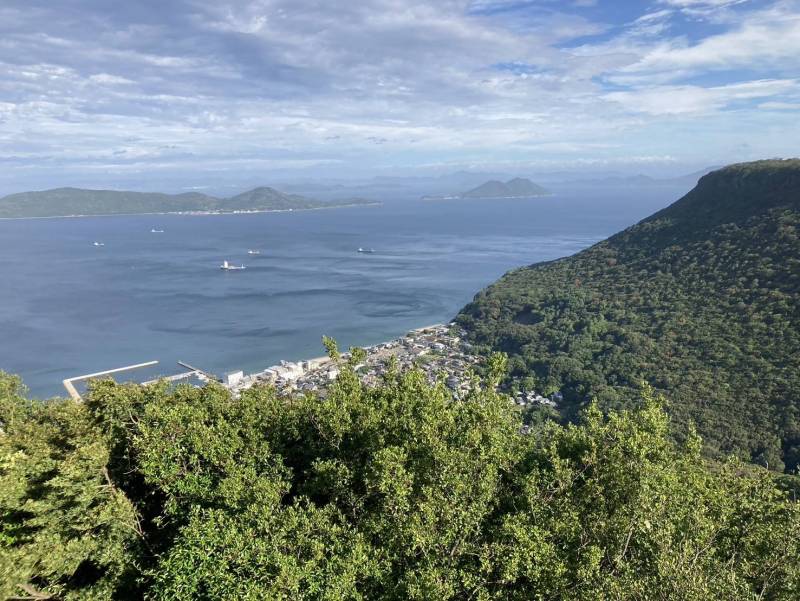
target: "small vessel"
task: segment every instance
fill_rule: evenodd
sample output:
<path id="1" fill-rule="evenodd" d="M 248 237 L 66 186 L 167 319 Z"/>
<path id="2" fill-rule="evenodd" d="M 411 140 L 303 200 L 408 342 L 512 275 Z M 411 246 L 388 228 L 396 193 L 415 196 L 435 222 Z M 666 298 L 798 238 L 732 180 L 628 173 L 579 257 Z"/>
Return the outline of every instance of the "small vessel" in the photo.
<path id="1" fill-rule="evenodd" d="M 94 243 L 93 241 L 93 246 L 97 247 L 101 247 L 104 246 L 104 243 L 95 241 Z"/>
<path id="2" fill-rule="evenodd" d="M 158 229 L 152 228 L 151 231 L 151 233 L 164 233 L 164 230 L 162 229 Z"/>
<path id="3" fill-rule="evenodd" d="M 356 251 L 360 253 L 371 254 L 375 253 L 375 250 L 372 248 L 367 249 L 365 248 L 359 247 Z"/>
<path id="4" fill-rule="evenodd" d="M 250 255 L 259 255 L 261 254 L 260 250 L 257 250 L 251 249 L 246 252 Z"/>
<path id="5" fill-rule="evenodd" d="M 247 268 L 243 265 L 239 265 L 239 266 L 231 264 L 226 260 L 224 260 L 222 266 L 221 264 L 220 269 L 228 271 L 234 271 L 243 270 Z"/>

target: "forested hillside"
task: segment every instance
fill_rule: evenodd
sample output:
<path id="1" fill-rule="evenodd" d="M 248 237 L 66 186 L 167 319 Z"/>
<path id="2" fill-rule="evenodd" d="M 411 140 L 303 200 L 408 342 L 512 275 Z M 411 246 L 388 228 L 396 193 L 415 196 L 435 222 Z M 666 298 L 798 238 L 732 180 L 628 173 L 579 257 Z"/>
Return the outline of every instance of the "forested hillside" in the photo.
<path id="1" fill-rule="evenodd" d="M 459 320 L 479 346 L 509 352 L 515 385 L 564 394 L 561 413 L 570 418 L 593 397 L 605 408 L 623 407 L 643 380 L 664 392 L 681 433 L 694 421 L 713 455 L 733 452 L 775 470 L 794 470 L 800 463 L 800 190 L 800 160 L 776 160 L 734 165 L 705 175 L 694 190 L 669 207 L 626 230 L 574 256 L 512 271 L 482 292 L 460 313 Z"/>

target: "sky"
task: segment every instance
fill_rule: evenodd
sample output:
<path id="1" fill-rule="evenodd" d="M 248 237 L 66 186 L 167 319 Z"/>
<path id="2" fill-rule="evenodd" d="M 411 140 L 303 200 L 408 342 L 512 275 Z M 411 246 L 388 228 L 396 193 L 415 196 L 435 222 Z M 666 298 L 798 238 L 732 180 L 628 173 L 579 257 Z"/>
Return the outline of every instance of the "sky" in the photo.
<path id="1" fill-rule="evenodd" d="M 433 0 L 130 0 L 1 0 L 0 5 L 0 193 L 68 185 L 176 191 L 256 181 L 365 178 L 377 175 L 437 174 L 466 169 L 527 174 L 564 171 L 679 174 L 712 165 L 762 158 L 800 156 L 800 0 Z"/>

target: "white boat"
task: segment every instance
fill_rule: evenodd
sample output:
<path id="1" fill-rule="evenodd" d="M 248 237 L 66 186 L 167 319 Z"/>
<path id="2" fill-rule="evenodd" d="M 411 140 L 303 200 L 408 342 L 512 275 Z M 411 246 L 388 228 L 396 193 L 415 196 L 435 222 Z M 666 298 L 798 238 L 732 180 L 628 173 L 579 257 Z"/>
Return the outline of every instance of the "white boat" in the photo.
<path id="1" fill-rule="evenodd" d="M 261 255 L 260 250 L 258 250 L 251 249 L 246 252 L 250 255 Z"/>
<path id="2" fill-rule="evenodd" d="M 95 241 L 94 243 L 93 241 L 93 246 L 97 247 L 101 247 L 104 246 L 104 243 Z"/>
<path id="3" fill-rule="evenodd" d="M 162 229 L 158 229 L 152 228 L 151 231 L 151 233 L 164 233 L 164 230 Z"/>
<path id="4" fill-rule="evenodd" d="M 376 251 L 372 248 L 367 249 L 360 247 L 357 250 L 357 252 L 362 253 L 371 254 L 375 252 Z"/>
<path id="5" fill-rule="evenodd" d="M 230 264 L 226 259 L 220 267 L 220 269 L 228 271 L 234 271 L 243 270 L 247 268 L 243 265 L 241 265 L 237 266 L 232 264 Z"/>

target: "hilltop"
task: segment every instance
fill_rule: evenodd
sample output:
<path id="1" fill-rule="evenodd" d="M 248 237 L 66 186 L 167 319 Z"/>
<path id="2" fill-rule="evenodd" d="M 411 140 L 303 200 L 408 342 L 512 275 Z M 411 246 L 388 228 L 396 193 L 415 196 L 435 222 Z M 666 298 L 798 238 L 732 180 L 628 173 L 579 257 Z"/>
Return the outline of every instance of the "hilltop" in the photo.
<path id="1" fill-rule="evenodd" d="M 524 178 L 515 178 L 505 182 L 495 180 L 491 180 L 479 186 L 461 194 L 461 198 L 521 198 L 539 196 L 550 194 L 547 190 L 528 179 Z"/>
<path id="2" fill-rule="evenodd" d="M 32 191 L 13 194 L 0 198 L 0 218 L 58 217 L 71 216 L 194 212 L 213 212 L 217 213 L 249 211 L 302 210 L 336 207 L 370 203 L 362 199 L 349 199 L 332 202 L 325 202 L 292 194 L 287 194 L 268 187 L 260 187 L 226 199 L 222 199 L 196 192 L 177 194 L 107 190 L 97 190 L 66 187 L 42 191 Z"/>
<path id="3" fill-rule="evenodd" d="M 524 178 L 514 178 L 505 182 L 493 179 L 485 182 L 463 193 L 444 195 L 426 195 L 421 198 L 424 200 L 461 199 L 465 198 L 472 199 L 526 198 L 549 195 L 549 191 L 528 179 Z"/>
<path id="4" fill-rule="evenodd" d="M 478 294 L 458 317 L 474 344 L 511 353 L 512 378 L 518 387 L 563 393 L 562 416 L 570 418 L 593 397 L 606 407 L 622 407 L 641 381 L 647 381 L 668 396 L 672 417 L 684 432 L 694 422 L 712 454 L 736 453 L 773 469 L 796 469 L 800 464 L 800 234 L 800 159 L 736 164 L 703 176 L 693 190 L 666 209 L 572 257 L 514 270 Z"/>
<path id="5" fill-rule="evenodd" d="M 280 192 L 270 187 L 257 187 L 257 188 L 247 191 L 232 197 L 224 203 L 233 207 L 250 207 L 254 209 L 285 210 L 293 210 L 317 208 L 325 204 L 318 201 L 299 195 Z"/>

